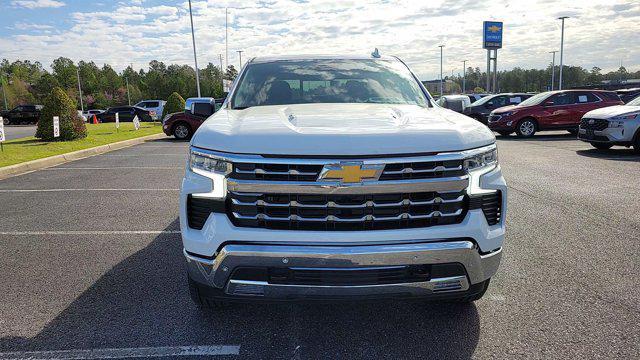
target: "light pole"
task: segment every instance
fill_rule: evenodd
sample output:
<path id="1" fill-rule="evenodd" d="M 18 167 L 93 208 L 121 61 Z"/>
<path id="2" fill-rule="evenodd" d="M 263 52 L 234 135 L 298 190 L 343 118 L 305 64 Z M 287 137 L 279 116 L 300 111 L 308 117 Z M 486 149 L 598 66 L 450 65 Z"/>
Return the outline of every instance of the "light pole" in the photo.
<path id="1" fill-rule="evenodd" d="M 466 62 L 469 60 L 463 60 L 463 87 L 462 92 L 463 94 L 466 93 Z"/>
<path id="2" fill-rule="evenodd" d="M 82 93 L 81 85 L 79 71 L 79 67 L 76 68 L 78 85 L 79 92 L 79 96 L 81 107 L 81 111 L 84 112 L 83 104 Z M 128 89 L 127 87 L 127 91 L 128 93 Z"/>
<path id="3" fill-rule="evenodd" d="M 201 95 L 199 77 L 199 71 L 197 61 L 196 51 L 196 47 L 193 22 L 192 11 L 191 0 L 188 1 L 189 5 L 190 18 L 191 26 L 192 38 L 193 46 L 194 60 L 195 64 L 196 78 L 197 91 L 198 97 L 201 97 Z"/>
<path id="4" fill-rule="evenodd" d="M 228 8 L 225 8 L 225 64 L 228 69 L 228 57 L 229 59 L 228 52 Z"/>
<path id="5" fill-rule="evenodd" d="M 565 19 L 569 18 L 569 16 L 564 16 L 557 18 L 562 21 L 561 22 L 561 36 L 560 57 L 560 62 L 559 77 L 558 90 L 562 90 L 562 83 L 563 77 L 562 79 L 563 71 L 563 54 L 564 32 L 564 27 Z"/>
<path id="6" fill-rule="evenodd" d="M 443 95 L 443 47 L 446 45 L 440 45 L 438 46 L 440 49 L 440 97 L 444 96 Z"/>
<path id="7" fill-rule="evenodd" d="M 551 51 L 548 53 L 552 53 L 552 67 L 551 71 L 552 73 L 551 82 L 551 86 L 550 90 L 553 91 L 554 86 L 555 82 L 555 54 L 558 52 L 556 51 Z"/>
<path id="8" fill-rule="evenodd" d="M 6 75 L 4 74 L 0 74 L 0 81 L 2 84 L 3 97 L 4 101 L 4 106 L 5 110 L 8 110 L 8 107 L 6 95 L 4 82 L 3 78 L 6 78 Z"/>
<path id="9" fill-rule="evenodd" d="M 237 51 L 239 55 L 239 62 L 240 66 L 238 70 L 240 70 L 242 67 L 242 57 L 241 53 L 242 55 L 243 50 L 237 50 Z"/>

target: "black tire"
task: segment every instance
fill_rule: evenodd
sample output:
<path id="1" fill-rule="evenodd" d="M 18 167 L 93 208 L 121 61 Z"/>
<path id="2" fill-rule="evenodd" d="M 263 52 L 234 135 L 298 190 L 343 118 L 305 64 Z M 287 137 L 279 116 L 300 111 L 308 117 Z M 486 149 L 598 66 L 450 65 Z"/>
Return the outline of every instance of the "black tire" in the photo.
<path id="1" fill-rule="evenodd" d="M 530 118 L 526 118 L 519 121 L 516 127 L 516 133 L 518 137 L 525 138 L 529 138 L 533 136 L 538 129 L 537 123 L 534 119 Z"/>
<path id="2" fill-rule="evenodd" d="M 606 143 L 601 143 L 591 142 L 590 144 L 597 149 L 601 150 L 605 150 L 609 149 L 614 145 Z"/>
<path id="3" fill-rule="evenodd" d="M 508 136 L 513 132 L 503 131 L 498 131 L 498 134 L 502 136 Z"/>
<path id="4" fill-rule="evenodd" d="M 186 140 L 190 138 L 192 134 L 192 132 L 191 128 L 188 124 L 183 122 L 178 122 L 180 123 L 175 124 L 172 132 L 175 138 L 179 140 Z"/>
<path id="5" fill-rule="evenodd" d="M 11 124 L 11 120 L 7 117 L 4 117 L 3 120 L 3 124 L 5 125 L 9 125 Z"/>
<path id="6" fill-rule="evenodd" d="M 636 135 L 633 143 L 633 147 L 634 153 L 639 154 L 640 154 L 640 130 Z"/>
<path id="7" fill-rule="evenodd" d="M 225 307 L 226 303 L 207 298 L 202 296 L 199 285 L 188 276 L 188 283 L 190 296 L 192 300 L 200 309 L 208 311 L 218 310 Z"/>
<path id="8" fill-rule="evenodd" d="M 453 302 L 458 303 L 469 303 L 474 302 L 481 299 L 483 297 L 487 290 L 489 286 L 490 282 L 491 279 L 487 279 L 482 283 L 482 287 L 480 291 L 480 292 L 470 295 L 457 299 L 453 300 Z"/>

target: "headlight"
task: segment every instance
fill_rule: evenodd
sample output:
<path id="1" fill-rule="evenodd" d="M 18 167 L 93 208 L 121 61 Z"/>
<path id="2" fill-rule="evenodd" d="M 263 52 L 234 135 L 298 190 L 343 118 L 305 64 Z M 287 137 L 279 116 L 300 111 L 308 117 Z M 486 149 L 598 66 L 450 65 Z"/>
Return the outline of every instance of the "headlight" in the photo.
<path id="1" fill-rule="evenodd" d="M 171 116 L 171 114 L 167 114 L 167 116 L 166 114 L 162 121 L 163 125 Z"/>
<path id="2" fill-rule="evenodd" d="M 499 115 L 505 116 L 509 116 L 513 115 L 517 113 L 517 111 L 507 111 L 509 112 L 505 112 Z"/>
<path id="3" fill-rule="evenodd" d="M 608 127 L 611 128 L 619 128 L 624 127 L 624 121 L 616 120 L 610 120 L 608 123 Z"/>
<path id="4" fill-rule="evenodd" d="M 617 121 L 621 123 L 622 121 L 627 120 L 632 120 L 636 118 L 640 113 L 629 113 L 631 114 L 619 115 L 621 116 L 616 116 L 610 119 L 611 120 L 610 123 L 610 125 L 613 120 L 613 122 Z"/>
<path id="5" fill-rule="evenodd" d="M 226 161 L 219 159 L 213 158 L 204 154 L 195 151 L 191 151 L 190 155 L 189 164 L 191 170 L 195 172 L 203 171 L 207 173 L 212 173 L 216 174 L 225 175 L 229 174 L 232 170 L 232 164 Z"/>
<path id="6" fill-rule="evenodd" d="M 496 165 L 498 161 L 497 156 L 497 147 L 486 152 L 474 155 L 464 160 L 464 169 L 468 172 L 487 168 L 492 167 Z"/>

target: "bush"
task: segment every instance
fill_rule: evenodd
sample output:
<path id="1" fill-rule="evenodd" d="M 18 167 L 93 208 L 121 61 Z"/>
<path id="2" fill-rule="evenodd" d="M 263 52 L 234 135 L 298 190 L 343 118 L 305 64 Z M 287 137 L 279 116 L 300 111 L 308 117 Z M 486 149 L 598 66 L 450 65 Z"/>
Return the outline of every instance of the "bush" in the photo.
<path id="1" fill-rule="evenodd" d="M 78 114 L 75 101 L 70 98 L 61 87 L 54 87 L 44 102 L 44 107 L 41 114 L 35 136 L 43 140 L 50 141 L 67 141 L 86 137 L 87 134 L 86 127 L 82 119 Z M 53 116 L 59 116 L 59 122 L 60 136 L 54 139 L 53 128 Z"/>
<path id="2" fill-rule="evenodd" d="M 169 97 L 163 109 L 162 118 L 163 118 L 168 114 L 184 111 L 185 105 L 185 101 L 178 92 L 173 92 Z"/>

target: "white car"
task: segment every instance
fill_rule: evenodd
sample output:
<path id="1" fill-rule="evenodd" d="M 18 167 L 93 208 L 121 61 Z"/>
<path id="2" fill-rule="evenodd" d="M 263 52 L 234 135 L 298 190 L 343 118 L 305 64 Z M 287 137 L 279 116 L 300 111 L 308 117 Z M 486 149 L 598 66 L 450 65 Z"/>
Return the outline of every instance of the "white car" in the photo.
<path id="1" fill-rule="evenodd" d="M 225 300 L 398 297 L 417 297 L 474 301 L 483 296 L 500 263 L 504 238 L 507 188 L 498 163 L 495 137 L 487 127 L 470 118 L 435 105 L 424 86 L 402 61 L 394 57 L 319 56 L 254 58 L 243 69 L 222 108 L 204 122 L 194 134 L 180 196 L 180 225 L 192 299 L 206 308 Z"/>
<path id="2" fill-rule="evenodd" d="M 591 143 L 591 145 L 599 149 L 608 149 L 615 145 L 619 145 L 628 147 L 633 146 L 635 152 L 640 153 L 640 96 L 624 105 L 619 105 L 601 108 L 587 112 L 582 118 L 579 128 L 578 137 L 580 140 Z"/>

